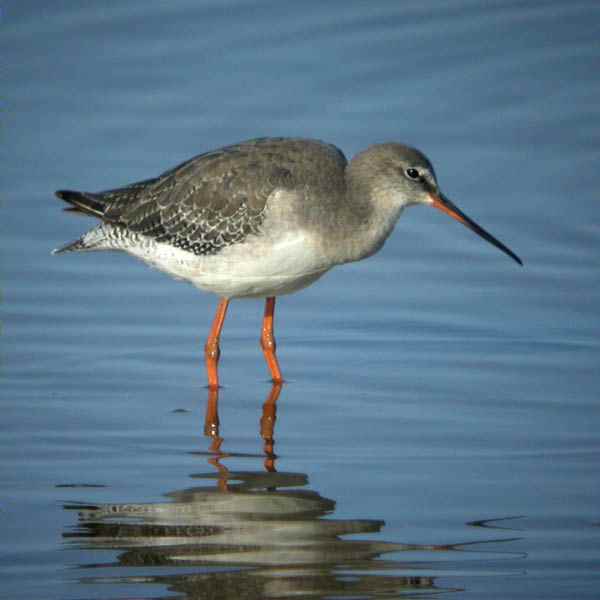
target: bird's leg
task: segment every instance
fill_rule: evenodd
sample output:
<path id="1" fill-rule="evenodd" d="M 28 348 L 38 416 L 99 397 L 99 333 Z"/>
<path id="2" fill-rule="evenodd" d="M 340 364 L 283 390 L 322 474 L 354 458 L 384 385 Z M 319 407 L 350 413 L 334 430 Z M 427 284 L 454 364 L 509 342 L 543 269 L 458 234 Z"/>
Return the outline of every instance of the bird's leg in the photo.
<path id="1" fill-rule="evenodd" d="M 219 424 L 220 426 L 218 411 L 218 398 L 219 392 L 218 388 L 210 387 L 208 393 L 206 408 L 204 427 L 204 435 L 212 439 L 210 451 L 214 452 L 218 451 L 222 440 L 219 435 Z"/>
<path id="2" fill-rule="evenodd" d="M 260 343 L 274 383 L 282 383 L 283 380 L 276 355 L 276 344 L 274 334 L 274 319 L 275 297 L 267 297 L 265 305 L 265 310 Z"/>
<path id="3" fill-rule="evenodd" d="M 218 375 L 218 362 L 220 355 L 219 341 L 229 302 L 225 297 L 219 302 L 213 323 L 205 345 L 205 360 L 208 376 L 208 382 L 209 388 L 219 388 Z"/>

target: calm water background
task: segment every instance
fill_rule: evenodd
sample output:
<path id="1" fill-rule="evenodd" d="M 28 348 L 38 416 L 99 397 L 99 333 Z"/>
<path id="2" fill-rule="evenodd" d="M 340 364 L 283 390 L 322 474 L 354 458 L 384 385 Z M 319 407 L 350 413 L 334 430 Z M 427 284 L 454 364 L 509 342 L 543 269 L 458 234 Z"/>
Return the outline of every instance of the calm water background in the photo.
<path id="1" fill-rule="evenodd" d="M 2 58 L 2 279 L 0 585 L 1 598 L 237 598 L 426 596 L 443 592 L 454 598 L 598 598 L 600 594 L 600 319 L 600 151 L 600 7 L 597 2 L 264 2 L 20 2 L 3 2 L 0 41 Z M 372 142 L 396 139 L 422 147 L 434 161 L 443 190 L 465 210 L 524 258 L 523 269 L 445 216 L 422 208 L 408 210 L 380 255 L 339 269 L 306 291 L 279 301 L 278 342 L 287 383 L 278 398 L 275 431 L 271 433 L 274 399 L 257 342 L 262 306 L 258 301 L 233 302 L 224 333 L 219 438 L 203 435 L 207 392 L 200 353 L 216 300 L 126 257 L 113 254 L 50 256 L 51 249 L 78 236 L 92 221 L 66 216 L 52 194 L 58 188 L 104 189 L 152 176 L 199 152 L 252 136 L 299 135 L 334 141 L 350 156 Z"/>

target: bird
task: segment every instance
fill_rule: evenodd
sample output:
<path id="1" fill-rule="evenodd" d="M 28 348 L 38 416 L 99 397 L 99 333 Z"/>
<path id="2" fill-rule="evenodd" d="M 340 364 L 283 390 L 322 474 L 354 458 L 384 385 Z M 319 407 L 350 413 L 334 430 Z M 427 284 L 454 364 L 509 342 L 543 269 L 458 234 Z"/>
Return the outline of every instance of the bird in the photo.
<path id="1" fill-rule="evenodd" d="M 374 143 L 348 160 L 337 146 L 315 139 L 264 136 L 201 153 L 154 178 L 101 192 L 58 190 L 55 195 L 70 205 L 66 210 L 96 217 L 101 223 L 53 253 L 111 250 L 123 251 L 158 269 L 219 297 L 216 313 L 203 350 L 209 388 L 219 388 L 220 337 L 230 301 L 239 298 L 264 298 L 265 304 L 260 343 L 273 383 L 280 384 L 284 381 L 276 352 L 274 322 L 276 298 L 308 287 L 335 266 L 367 258 L 380 250 L 406 207 L 425 204 L 446 213 L 522 265 L 520 257 L 465 214 L 440 190 L 433 167 L 426 155 L 414 147 L 395 142 Z"/>

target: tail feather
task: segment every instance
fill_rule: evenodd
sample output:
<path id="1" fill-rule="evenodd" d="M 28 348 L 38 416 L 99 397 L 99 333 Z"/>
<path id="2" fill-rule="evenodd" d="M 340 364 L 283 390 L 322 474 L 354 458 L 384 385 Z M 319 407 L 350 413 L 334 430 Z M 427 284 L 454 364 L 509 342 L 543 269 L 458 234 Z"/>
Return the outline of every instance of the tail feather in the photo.
<path id="1" fill-rule="evenodd" d="M 86 192 L 73 191 L 69 190 L 60 190 L 55 193 L 57 197 L 72 205 L 72 207 L 67 208 L 66 211 L 81 213 L 98 217 L 102 217 L 104 214 L 105 208 L 98 195 Z"/>
<path id="2" fill-rule="evenodd" d="M 60 254 L 68 252 L 87 251 L 99 250 L 118 249 L 119 245 L 111 242 L 111 233 L 113 230 L 113 226 L 106 224 L 101 224 L 85 233 L 78 239 L 53 250 L 51 254 Z"/>
<path id="3" fill-rule="evenodd" d="M 58 248 L 52 250 L 51 254 L 55 255 L 67 252 L 72 252 L 76 251 L 85 250 L 86 247 L 82 239 L 79 239 L 64 245 Z"/>

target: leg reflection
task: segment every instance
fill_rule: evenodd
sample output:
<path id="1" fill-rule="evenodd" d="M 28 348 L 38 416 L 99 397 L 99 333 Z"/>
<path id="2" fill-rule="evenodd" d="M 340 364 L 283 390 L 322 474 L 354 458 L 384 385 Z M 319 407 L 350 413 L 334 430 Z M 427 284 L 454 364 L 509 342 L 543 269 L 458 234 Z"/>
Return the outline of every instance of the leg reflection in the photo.
<path id="1" fill-rule="evenodd" d="M 277 457 L 274 451 L 275 442 L 274 437 L 274 430 L 276 418 L 276 403 L 281 393 L 282 383 L 274 383 L 267 399 L 263 405 L 263 411 L 260 423 L 260 434 L 263 440 L 265 457 L 264 465 L 266 471 L 272 472 L 276 472 L 275 463 Z"/>
<path id="2" fill-rule="evenodd" d="M 204 435 L 210 439 L 209 452 L 214 455 L 209 462 L 215 466 L 223 476 L 220 480 L 220 487 L 226 489 L 226 479 L 229 472 L 219 461 L 225 456 L 221 450 L 223 439 L 219 434 L 219 428 L 220 424 L 218 412 L 219 388 L 209 387 L 204 424 Z M 275 442 L 274 437 L 274 431 L 276 419 L 277 401 L 281 393 L 282 383 L 274 383 L 264 404 L 260 424 L 260 435 L 263 440 L 265 457 L 264 466 L 266 471 L 276 472 L 275 464 L 277 457 L 274 451 Z"/>
<path id="3" fill-rule="evenodd" d="M 221 450 L 223 439 L 219 434 L 218 397 L 219 393 L 219 389 L 215 387 L 209 387 L 204 426 L 204 435 L 211 439 L 209 451 L 212 455 L 208 462 L 216 468 L 219 475 L 217 485 L 219 489 L 224 492 L 228 491 L 228 485 L 229 471 L 226 466 L 220 463 L 220 460 L 224 455 Z"/>

